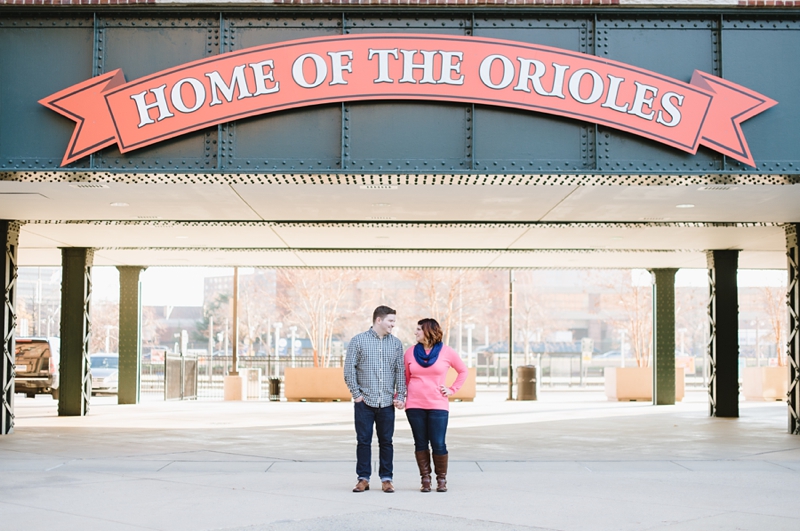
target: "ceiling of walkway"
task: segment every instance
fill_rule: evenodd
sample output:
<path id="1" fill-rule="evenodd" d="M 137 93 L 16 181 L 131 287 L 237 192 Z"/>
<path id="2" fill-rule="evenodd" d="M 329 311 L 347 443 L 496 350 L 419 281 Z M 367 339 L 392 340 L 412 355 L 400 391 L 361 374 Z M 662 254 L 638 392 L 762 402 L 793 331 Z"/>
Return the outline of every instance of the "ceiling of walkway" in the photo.
<path id="1" fill-rule="evenodd" d="M 785 268 L 783 222 L 800 222 L 800 185 L 744 185 L 619 186 L 491 184 L 488 180 L 437 181 L 375 180 L 402 184 L 334 184 L 290 184 L 291 178 L 274 183 L 242 184 L 243 179 L 222 179 L 216 184 L 191 184 L 189 177 L 176 184 L 130 184 L 96 175 L 90 182 L 42 182 L 0 181 L 0 218 L 26 220 L 20 236 L 20 265 L 59 265 L 61 246 L 96 247 L 96 265 L 188 265 L 530 267 L 705 267 L 705 249 L 742 249 L 741 267 Z"/>

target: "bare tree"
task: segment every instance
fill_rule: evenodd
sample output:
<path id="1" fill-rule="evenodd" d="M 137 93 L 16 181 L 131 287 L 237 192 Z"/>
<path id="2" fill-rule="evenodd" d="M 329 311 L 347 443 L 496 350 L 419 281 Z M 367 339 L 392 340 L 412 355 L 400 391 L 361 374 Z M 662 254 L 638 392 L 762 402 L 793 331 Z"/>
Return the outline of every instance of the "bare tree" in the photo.
<path id="1" fill-rule="evenodd" d="M 412 282 L 413 291 L 406 294 L 409 305 L 423 317 L 431 317 L 439 321 L 444 333 L 443 342 L 460 349 L 451 339 L 454 330 L 460 322 L 474 320 L 483 314 L 487 301 L 486 284 L 483 280 L 484 272 L 474 270 L 430 269 L 417 269 L 404 272 L 405 277 Z"/>
<path id="2" fill-rule="evenodd" d="M 276 320 L 276 294 L 266 272 L 267 271 L 256 269 L 252 275 L 247 275 L 241 279 L 239 298 L 240 334 L 244 341 L 247 355 L 255 355 L 255 345 L 257 341 L 265 345 L 269 349 L 268 340 L 264 339 L 269 337 L 271 323 Z"/>
<path id="3" fill-rule="evenodd" d="M 619 271 L 616 280 L 606 285 L 610 292 L 604 296 L 607 300 L 607 307 L 615 311 L 610 320 L 612 324 L 626 333 L 633 354 L 638 367 L 649 367 L 652 347 L 652 286 L 646 285 L 637 285 L 633 282 L 631 270 Z"/>
<path id="4" fill-rule="evenodd" d="M 769 323 L 771 333 L 776 349 L 777 358 L 779 367 L 786 364 L 785 351 L 782 347 L 783 331 L 786 319 L 786 287 L 768 287 L 766 286 L 761 288 L 761 301 Z"/>
<path id="5" fill-rule="evenodd" d="M 526 365 L 531 362 L 531 341 L 541 341 L 543 336 L 547 334 L 551 326 L 547 304 L 546 296 L 538 286 L 536 271 L 524 270 L 516 272 L 515 283 L 515 299 L 514 303 L 515 315 L 515 327 L 520 333 L 523 344 Z"/>
<path id="6" fill-rule="evenodd" d="M 326 367 L 330 365 L 332 340 L 339 320 L 352 309 L 344 306 L 345 296 L 359 280 L 360 271 L 351 269 L 280 269 L 277 274 L 280 288 L 278 292 L 278 305 L 286 317 L 295 322 L 305 331 L 313 349 L 314 367 Z"/>
<path id="7" fill-rule="evenodd" d="M 164 332 L 165 328 L 164 322 L 156 315 L 155 308 L 151 307 L 142 307 L 142 338 L 143 346 L 157 347 L 160 342 L 160 335 Z"/>
<path id="8" fill-rule="evenodd" d="M 90 353 L 105 352 L 118 352 L 119 303 L 110 301 L 93 301 L 90 310 L 91 327 L 90 348 Z M 108 345 L 106 345 L 106 339 L 108 339 Z"/>

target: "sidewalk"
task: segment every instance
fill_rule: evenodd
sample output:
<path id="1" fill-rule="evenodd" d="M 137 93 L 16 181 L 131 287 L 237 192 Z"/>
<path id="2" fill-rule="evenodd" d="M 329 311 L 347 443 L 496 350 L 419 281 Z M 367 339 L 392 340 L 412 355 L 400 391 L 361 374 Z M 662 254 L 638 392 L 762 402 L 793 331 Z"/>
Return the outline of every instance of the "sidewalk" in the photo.
<path id="1" fill-rule="evenodd" d="M 787 435 L 785 403 L 742 403 L 740 419 L 709 419 L 704 392 L 689 392 L 685 401 L 675 406 L 607 402 L 600 391 L 543 392 L 539 402 L 507 402 L 503 391 L 481 391 L 474 403 L 452 403 L 448 443 L 451 462 L 448 493 L 420 494 L 410 431 L 403 415 L 398 415 L 395 442 L 395 494 L 383 494 L 376 476 L 368 493 L 353 494 L 355 446 L 351 403 L 191 402 L 148 402 L 135 406 L 116 406 L 113 398 L 94 398 L 89 417 L 58 418 L 50 398 L 18 399 L 16 433 L 0 440 L 0 528 L 34 530 L 275 530 L 510 530 L 543 529 L 566 530 L 800 530 L 795 492 L 800 488 L 800 437 Z"/>

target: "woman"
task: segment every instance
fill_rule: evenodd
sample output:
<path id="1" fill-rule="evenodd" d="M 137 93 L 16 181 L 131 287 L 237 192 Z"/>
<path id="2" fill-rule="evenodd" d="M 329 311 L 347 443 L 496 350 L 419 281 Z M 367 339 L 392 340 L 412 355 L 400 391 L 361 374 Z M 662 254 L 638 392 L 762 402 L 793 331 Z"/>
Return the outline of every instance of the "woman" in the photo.
<path id="1" fill-rule="evenodd" d="M 432 450 L 437 482 L 437 492 L 447 492 L 446 479 L 448 463 L 448 454 L 445 441 L 449 412 L 449 396 L 458 391 L 467 378 L 467 368 L 456 352 L 451 348 L 442 344 L 442 333 L 439 323 L 433 319 L 423 319 L 418 322 L 415 334 L 417 344 L 404 353 L 405 374 L 407 387 L 406 414 L 412 430 L 415 444 L 415 455 L 421 477 L 421 492 L 431 492 L 431 454 L 429 450 L 429 443 Z M 446 388 L 445 383 L 448 372 L 451 367 L 457 371 L 458 375 L 452 386 Z"/>

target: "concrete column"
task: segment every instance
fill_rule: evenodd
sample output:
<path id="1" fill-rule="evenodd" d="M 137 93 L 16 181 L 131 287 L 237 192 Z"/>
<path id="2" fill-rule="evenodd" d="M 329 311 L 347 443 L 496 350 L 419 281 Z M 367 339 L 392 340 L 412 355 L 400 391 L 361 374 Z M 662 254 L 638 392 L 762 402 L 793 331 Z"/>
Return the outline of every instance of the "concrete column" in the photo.
<path id="1" fill-rule="evenodd" d="M 91 270 L 93 259 L 93 250 L 88 248 L 62 248 L 62 270 L 60 374 L 60 386 L 58 412 L 59 416 L 82 416 L 88 413 L 91 390 L 91 378 L 89 356 L 89 342 L 91 330 L 90 315 L 91 285 Z"/>
<path id="2" fill-rule="evenodd" d="M 140 273 L 147 268 L 140 266 L 118 266 L 120 289 L 119 318 L 119 369 L 118 404 L 138 404 L 140 397 L 141 351 L 141 290 Z"/>
<path id="3" fill-rule="evenodd" d="M 709 396 L 710 416 L 723 417 L 739 417 L 738 398 L 739 393 L 738 384 L 738 286 L 737 282 L 738 260 L 738 250 L 716 250 L 707 252 L 710 293 L 708 311 L 710 329 L 708 354 L 710 367 Z"/>
<path id="4" fill-rule="evenodd" d="M 787 259 L 788 280 L 787 287 L 788 331 L 787 352 L 787 362 L 789 366 L 789 389 L 787 398 L 788 412 L 788 427 L 791 434 L 800 435 L 800 247 L 799 243 L 800 235 L 800 224 L 791 224 L 786 226 Z"/>
<path id="5" fill-rule="evenodd" d="M 0 435 L 13 434 L 14 422 L 14 388 L 15 344 L 17 257 L 20 224 L 14 221 L 0 220 L 0 238 L 4 243 L 4 256 L 0 263 L 0 278 L 2 278 L 4 289 L 4 302 L 2 312 L 2 359 L 0 359 Z"/>
<path id="6" fill-rule="evenodd" d="M 654 269 L 650 271 L 654 275 L 653 295 L 653 405 L 671 405 L 675 403 L 676 397 L 675 364 L 675 276 L 678 269 Z"/>

